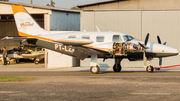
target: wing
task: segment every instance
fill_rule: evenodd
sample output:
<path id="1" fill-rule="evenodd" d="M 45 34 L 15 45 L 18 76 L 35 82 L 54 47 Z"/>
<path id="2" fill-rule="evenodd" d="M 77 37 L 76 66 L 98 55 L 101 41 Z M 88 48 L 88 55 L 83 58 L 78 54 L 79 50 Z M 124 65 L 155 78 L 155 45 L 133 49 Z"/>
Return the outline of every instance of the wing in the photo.
<path id="1" fill-rule="evenodd" d="M 92 40 L 79 38 L 67 38 L 65 39 L 55 40 L 55 42 L 62 43 L 66 45 L 82 45 L 91 44 L 94 42 Z"/>
<path id="2" fill-rule="evenodd" d="M 15 41 L 24 42 L 28 40 L 34 40 L 38 38 L 34 38 L 22 37 L 5 37 L 0 40 L 4 40 Z"/>
<path id="3" fill-rule="evenodd" d="M 83 60 L 88 57 L 91 56 L 92 53 L 96 53 L 101 57 L 103 57 L 103 55 L 109 55 L 110 53 L 110 51 L 108 50 L 106 50 L 103 48 L 94 47 L 87 45 L 93 43 L 93 41 L 88 39 L 84 39 L 72 38 L 57 40 L 52 41 L 48 41 L 36 38 L 22 37 L 6 37 L 1 40 L 4 40 L 20 41 L 22 42 L 27 41 L 28 43 L 43 47 L 44 48 L 45 48 L 62 53 L 67 55 L 74 56 L 82 60 Z"/>

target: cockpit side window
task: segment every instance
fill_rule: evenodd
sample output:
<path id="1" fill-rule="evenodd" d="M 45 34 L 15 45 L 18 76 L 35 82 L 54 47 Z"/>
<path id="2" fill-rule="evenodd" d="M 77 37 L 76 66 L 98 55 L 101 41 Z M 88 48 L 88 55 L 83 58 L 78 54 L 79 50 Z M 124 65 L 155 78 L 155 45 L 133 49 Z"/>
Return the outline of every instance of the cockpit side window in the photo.
<path id="1" fill-rule="evenodd" d="M 134 39 L 134 38 L 128 35 L 124 35 L 123 37 L 124 41 L 130 41 Z"/>
<path id="2" fill-rule="evenodd" d="M 104 42 L 104 36 L 97 36 L 96 39 L 97 42 Z"/>
<path id="3" fill-rule="evenodd" d="M 121 36 L 119 35 L 113 35 L 113 42 L 122 42 Z"/>
<path id="4" fill-rule="evenodd" d="M 76 36 L 74 35 L 72 35 L 67 38 L 76 38 Z"/>

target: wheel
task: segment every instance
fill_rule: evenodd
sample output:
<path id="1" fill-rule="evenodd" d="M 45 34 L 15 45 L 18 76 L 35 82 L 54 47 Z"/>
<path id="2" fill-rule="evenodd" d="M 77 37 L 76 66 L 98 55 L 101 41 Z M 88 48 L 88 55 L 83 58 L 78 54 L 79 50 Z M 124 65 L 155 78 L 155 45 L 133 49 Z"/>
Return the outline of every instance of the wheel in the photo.
<path id="1" fill-rule="evenodd" d="M 18 60 L 16 60 L 16 62 L 18 65 L 20 61 Z"/>
<path id="2" fill-rule="evenodd" d="M 100 70 L 99 66 L 92 66 L 90 69 L 91 73 L 96 74 L 98 74 Z"/>
<path id="3" fill-rule="evenodd" d="M 146 69 L 146 70 L 148 73 L 152 73 L 154 70 L 153 66 L 149 65 L 151 66 L 147 66 Z"/>
<path id="4" fill-rule="evenodd" d="M 10 61 L 5 62 L 8 64 L 6 65 L 10 65 Z"/>
<path id="5" fill-rule="evenodd" d="M 36 60 L 33 62 L 37 65 L 39 62 L 40 61 Z"/>
<path id="6" fill-rule="evenodd" d="M 121 70 L 121 65 L 119 64 L 115 64 L 113 67 L 114 72 L 120 72 Z"/>

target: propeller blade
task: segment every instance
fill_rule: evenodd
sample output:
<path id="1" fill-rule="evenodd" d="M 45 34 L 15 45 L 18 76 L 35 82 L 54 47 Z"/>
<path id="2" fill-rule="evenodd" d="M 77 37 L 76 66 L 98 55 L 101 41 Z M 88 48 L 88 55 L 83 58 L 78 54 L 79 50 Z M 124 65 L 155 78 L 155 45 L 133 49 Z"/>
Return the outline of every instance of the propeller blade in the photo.
<path id="1" fill-rule="evenodd" d="M 145 49 L 145 46 L 139 42 L 138 42 L 140 46 L 144 49 Z"/>
<path id="2" fill-rule="evenodd" d="M 158 43 L 161 44 L 161 41 L 159 36 L 157 36 Z"/>
<path id="3" fill-rule="evenodd" d="M 146 38 L 144 44 L 146 47 L 149 37 L 149 32 L 146 36 Z"/>
<path id="4" fill-rule="evenodd" d="M 161 68 L 162 64 L 162 57 L 160 57 L 159 60 L 159 65 Z"/>
<path id="5" fill-rule="evenodd" d="M 167 42 L 164 42 L 163 45 L 166 45 Z"/>
<path id="6" fill-rule="evenodd" d="M 147 65 L 147 61 L 146 52 L 144 50 L 143 55 L 144 67 L 148 66 Z"/>

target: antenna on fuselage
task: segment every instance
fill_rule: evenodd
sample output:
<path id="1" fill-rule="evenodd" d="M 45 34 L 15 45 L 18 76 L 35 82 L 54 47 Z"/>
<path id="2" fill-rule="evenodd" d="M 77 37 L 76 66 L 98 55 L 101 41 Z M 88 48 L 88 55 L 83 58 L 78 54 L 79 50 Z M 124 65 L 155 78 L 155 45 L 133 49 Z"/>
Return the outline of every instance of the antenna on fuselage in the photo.
<path id="1" fill-rule="evenodd" d="M 96 27 L 98 31 L 99 33 L 100 31 L 100 30 L 96 25 Z"/>

